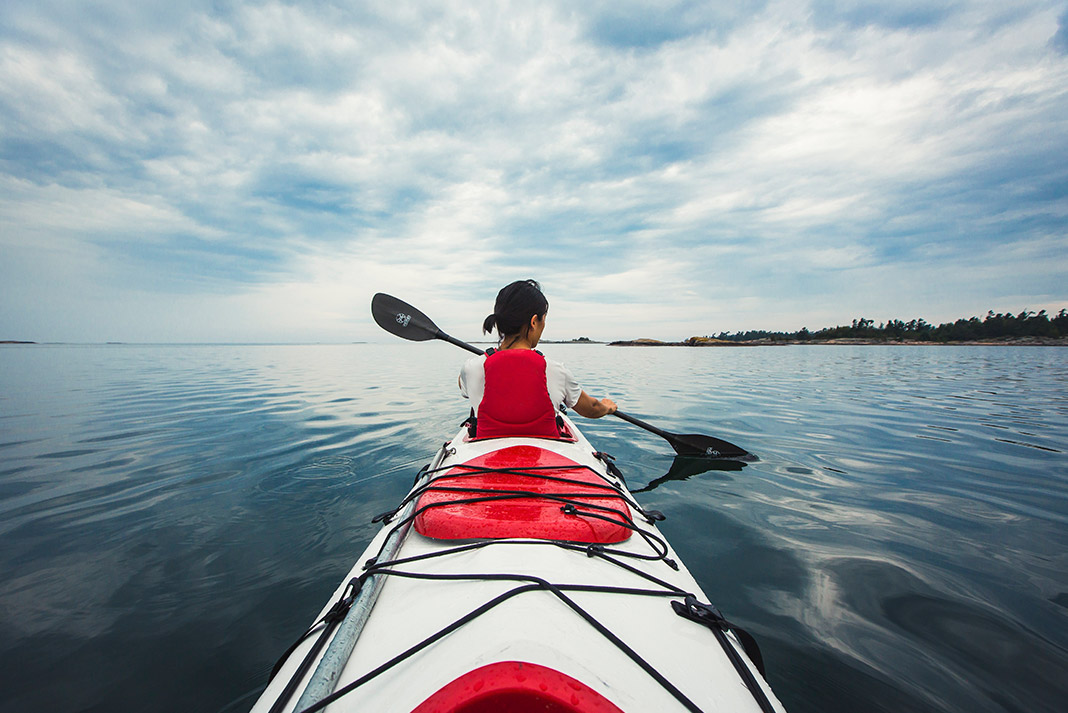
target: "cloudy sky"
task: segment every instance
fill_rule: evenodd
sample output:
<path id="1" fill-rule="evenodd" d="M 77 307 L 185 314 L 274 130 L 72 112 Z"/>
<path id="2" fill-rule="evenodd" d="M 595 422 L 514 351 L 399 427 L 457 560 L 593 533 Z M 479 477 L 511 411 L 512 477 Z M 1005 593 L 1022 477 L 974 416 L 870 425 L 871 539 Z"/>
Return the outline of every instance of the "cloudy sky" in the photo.
<path id="1" fill-rule="evenodd" d="M 475 338 L 499 286 L 526 276 L 541 280 L 551 304 L 548 338 L 673 338 L 753 328 L 784 330 L 848 323 L 853 317 L 944 320 L 996 311 L 1068 307 L 1068 1 L 1044 1 L 814 0 L 721 2 L 310 2 L 39 0 L 0 3 L 0 338 L 45 341 L 387 341 L 368 316 L 370 296 L 383 290 L 414 303 L 456 337 Z"/>

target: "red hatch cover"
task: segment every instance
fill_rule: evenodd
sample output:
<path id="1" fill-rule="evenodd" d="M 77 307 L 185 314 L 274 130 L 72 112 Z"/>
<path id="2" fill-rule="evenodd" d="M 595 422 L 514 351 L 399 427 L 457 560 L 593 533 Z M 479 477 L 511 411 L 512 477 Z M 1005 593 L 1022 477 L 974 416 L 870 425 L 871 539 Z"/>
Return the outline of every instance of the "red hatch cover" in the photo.
<path id="1" fill-rule="evenodd" d="M 623 713 L 617 706 L 584 684 L 556 670 L 535 664 L 511 661 L 487 665 L 465 674 L 448 684 L 414 709 L 412 713 L 525 713 Z"/>
<path id="2" fill-rule="evenodd" d="M 516 445 L 483 455 L 451 469 L 431 482 L 434 488 L 461 488 L 468 492 L 431 489 L 423 493 L 418 499 L 415 527 L 420 534 L 437 539 L 535 538 L 587 543 L 617 543 L 628 539 L 631 531 L 626 525 L 629 510 L 627 504 L 615 491 L 604 488 L 606 481 L 596 473 L 555 452 L 531 445 Z M 520 491 L 550 495 L 557 497 L 521 496 L 467 503 L 458 501 L 494 496 L 492 491 Z M 560 497 L 574 503 L 578 513 L 564 513 L 565 503 Z M 509 469 L 509 472 L 483 472 L 478 469 Z M 573 482 L 544 479 L 544 476 L 567 479 Z M 584 512 L 593 512 L 602 517 L 588 517 Z"/>

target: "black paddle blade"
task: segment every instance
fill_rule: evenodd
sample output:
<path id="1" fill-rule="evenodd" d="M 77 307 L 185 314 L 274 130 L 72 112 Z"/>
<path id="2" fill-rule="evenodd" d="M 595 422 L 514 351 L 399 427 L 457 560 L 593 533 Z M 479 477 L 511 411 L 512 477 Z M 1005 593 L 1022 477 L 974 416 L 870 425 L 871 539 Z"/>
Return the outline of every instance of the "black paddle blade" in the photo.
<path id="1" fill-rule="evenodd" d="M 385 330 L 396 336 L 413 341 L 426 341 L 439 338 L 440 331 L 433 321 L 417 309 L 403 301 L 383 293 L 378 293 L 373 296 L 371 306 L 372 314 L 377 324 Z"/>
<path id="2" fill-rule="evenodd" d="M 720 439 L 700 434 L 671 434 L 667 439 L 678 455 L 687 456 L 703 456 L 713 458 L 751 458 L 755 460 L 755 456 L 735 445 Z"/>

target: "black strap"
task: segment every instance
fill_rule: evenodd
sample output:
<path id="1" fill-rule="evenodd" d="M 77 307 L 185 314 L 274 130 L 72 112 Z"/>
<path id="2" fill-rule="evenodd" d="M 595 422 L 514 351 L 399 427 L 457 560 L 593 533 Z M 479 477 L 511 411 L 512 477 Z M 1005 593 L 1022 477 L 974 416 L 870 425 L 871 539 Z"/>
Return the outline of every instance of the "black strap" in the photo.
<path id="1" fill-rule="evenodd" d="M 775 713 L 775 709 L 750 670 L 726 636 L 725 632 L 729 630 L 735 633 L 748 656 L 762 676 L 766 676 L 763 661 L 756 639 L 743 629 L 730 623 L 714 605 L 701 603 L 693 595 L 687 595 L 684 602 L 672 601 L 671 605 L 678 615 L 707 627 L 713 632 L 764 713 Z"/>
<path id="2" fill-rule="evenodd" d="M 615 457 L 606 452 L 601 451 L 597 451 L 592 454 L 605 465 L 608 472 L 625 484 L 627 483 L 622 472 L 615 464 Z M 662 516 L 660 519 L 664 519 Z"/>
<path id="3" fill-rule="evenodd" d="M 269 713 L 280 713 L 290 701 L 320 652 L 339 624 L 344 620 L 361 589 L 364 579 L 355 577 L 348 584 L 342 596 L 319 621 L 314 625 L 288 649 L 276 663 L 272 670 L 269 681 L 277 675 L 286 661 L 302 642 L 318 629 L 321 629 L 318 637 L 272 706 Z"/>

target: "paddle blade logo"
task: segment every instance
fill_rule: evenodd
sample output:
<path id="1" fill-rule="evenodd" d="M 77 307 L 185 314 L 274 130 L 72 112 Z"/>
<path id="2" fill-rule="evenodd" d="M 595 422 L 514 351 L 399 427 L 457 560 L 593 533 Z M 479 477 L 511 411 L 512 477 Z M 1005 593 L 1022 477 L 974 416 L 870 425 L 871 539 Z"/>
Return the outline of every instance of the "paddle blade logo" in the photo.
<path id="1" fill-rule="evenodd" d="M 409 315 L 402 313 L 398 313 L 396 316 L 396 320 L 402 327 L 407 327 L 411 319 L 411 315 Z"/>

